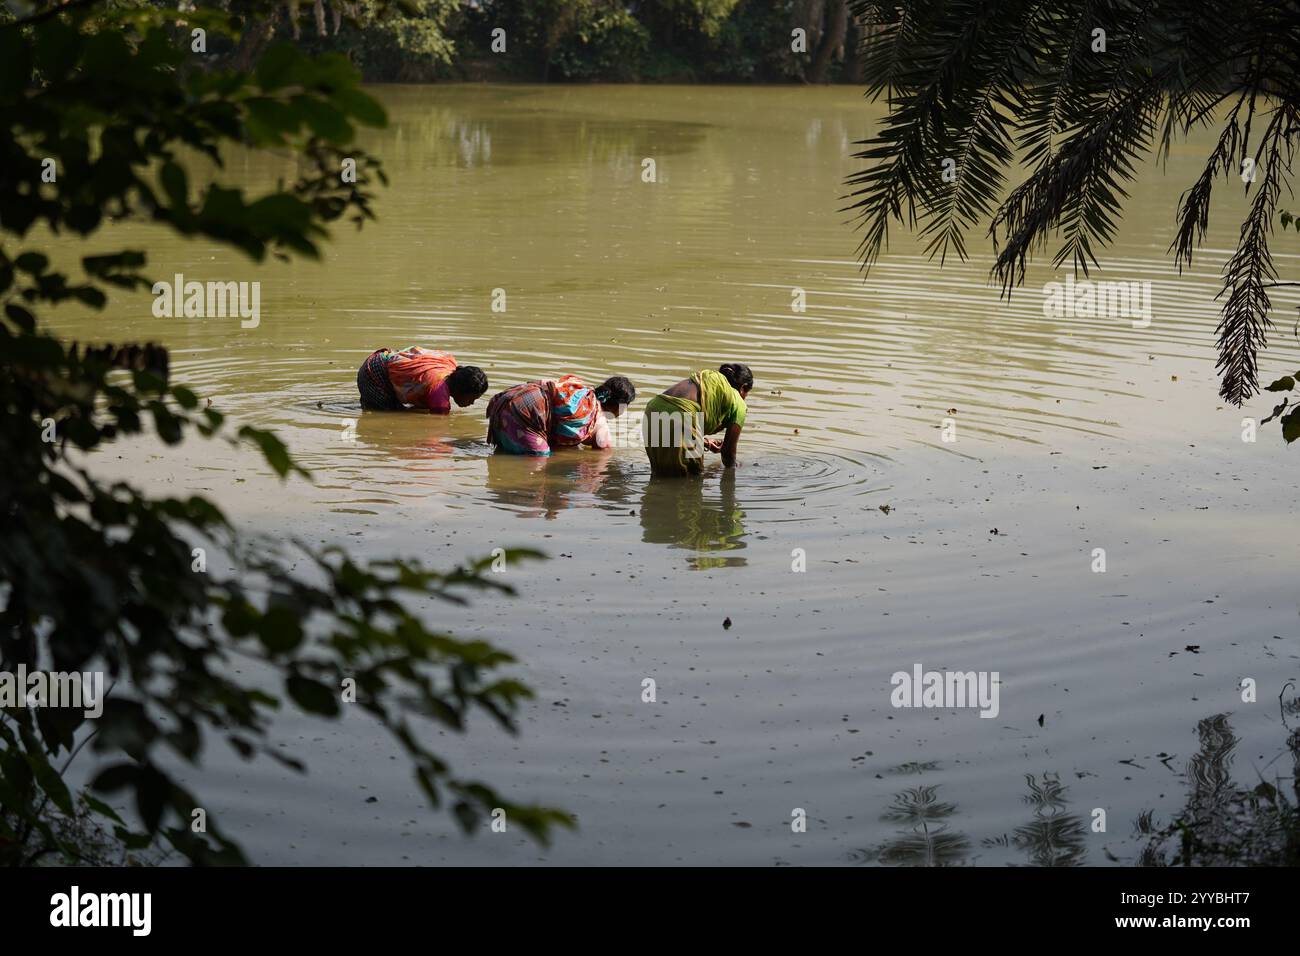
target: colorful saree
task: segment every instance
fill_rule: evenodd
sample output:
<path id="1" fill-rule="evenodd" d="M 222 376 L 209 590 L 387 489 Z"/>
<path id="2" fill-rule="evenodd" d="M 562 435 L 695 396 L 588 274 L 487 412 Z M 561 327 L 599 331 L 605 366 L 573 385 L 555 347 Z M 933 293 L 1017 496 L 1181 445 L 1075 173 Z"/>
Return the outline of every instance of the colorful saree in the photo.
<path id="1" fill-rule="evenodd" d="M 597 447 L 609 447 L 609 441 L 603 413 L 594 391 L 574 375 L 567 375 L 549 383 L 551 407 L 550 431 L 551 443 L 555 445 L 573 447 L 589 441 Z M 602 430 L 605 441 L 601 444 Z"/>
<path id="2" fill-rule="evenodd" d="M 458 366 L 451 353 L 415 347 L 399 351 L 381 349 L 371 354 L 358 372 L 358 387 L 361 394 L 363 408 L 382 410 L 396 410 L 407 404 L 436 413 L 450 413 L 451 401 L 446 379 Z"/>
<path id="3" fill-rule="evenodd" d="M 486 414 L 488 421 L 487 440 L 501 451 L 512 454 L 543 456 L 550 455 L 553 447 L 576 446 L 586 442 L 598 447 L 608 447 L 610 443 L 607 425 L 593 390 L 570 374 L 556 380 L 542 380 L 514 386 L 494 396 L 489 403 Z"/>
<path id="4" fill-rule="evenodd" d="M 386 350 L 378 350 L 367 357 L 360 367 L 357 374 L 357 385 L 360 395 L 362 409 L 368 410 L 393 411 L 401 410 L 402 406 L 388 377 L 386 366 L 381 357 Z"/>

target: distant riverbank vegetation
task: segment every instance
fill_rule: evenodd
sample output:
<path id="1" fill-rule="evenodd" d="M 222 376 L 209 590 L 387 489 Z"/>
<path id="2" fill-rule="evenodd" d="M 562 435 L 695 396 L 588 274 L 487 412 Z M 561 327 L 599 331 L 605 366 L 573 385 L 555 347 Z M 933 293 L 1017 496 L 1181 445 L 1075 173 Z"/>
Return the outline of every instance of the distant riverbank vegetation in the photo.
<path id="1" fill-rule="evenodd" d="M 400 16 L 380 16 L 376 0 L 301 0 L 249 18 L 238 46 L 227 53 L 237 66 L 245 66 L 274 41 L 291 40 L 310 53 L 333 51 L 345 54 L 370 82 L 426 82 L 444 80 L 498 80 L 528 82 L 742 82 L 797 83 L 858 82 L 856 50 L 862 32 L 847 0 L 456 0 L 406 0 Z M 240 0 L 227 0 L 230 13 L 240 14 Z M 294 9 L 313 9 L 313 17 L 294 17 Z"/>

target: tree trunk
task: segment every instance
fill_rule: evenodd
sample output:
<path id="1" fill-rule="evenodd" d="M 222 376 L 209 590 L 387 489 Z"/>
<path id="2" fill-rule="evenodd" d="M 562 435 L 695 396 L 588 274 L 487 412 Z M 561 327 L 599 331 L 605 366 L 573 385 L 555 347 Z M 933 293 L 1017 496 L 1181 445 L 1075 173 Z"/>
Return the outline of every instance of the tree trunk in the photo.
<path id="1" fill-rule="evenodd" d="M 242 33 L 238 44 L 232 55 L 232 67 L 244 73 L 250 71 L 274 36 L 278 22 L 281 16 L 281 8 L 277 6 L 273 8 L 265 20 L 251 20 Z"/>
<path id="2" fill-rule="evenodd" d="M 863 26 L 857 17 L 850 16 L 845 44 L 845 55 L 846 59 L 843 77 L 844 82 L 859 85 L 862 80 L 862 53 L 861 48 L 866 36 Z"/>
<path id="3" fill-rule="evenodd" d="M 804 82 L 809 82 L 809 71 L 810 56 L 814 55 L 822 35 L 826 0 L 799 0 L 794 7 L 794 17 L 792 28 L 804 29 L 805 37 L 805 53 L 792 55 L 797 67 L 797 75 Z"/>
<path id="4" fill-rule="evenodd" d="M 847 0 L 825 0 L 826 11 L 825 28 L 808 74 L 808 83 L 825 83 L 836 51 L 841 49 L 844 43 L 848 24 Z"/>

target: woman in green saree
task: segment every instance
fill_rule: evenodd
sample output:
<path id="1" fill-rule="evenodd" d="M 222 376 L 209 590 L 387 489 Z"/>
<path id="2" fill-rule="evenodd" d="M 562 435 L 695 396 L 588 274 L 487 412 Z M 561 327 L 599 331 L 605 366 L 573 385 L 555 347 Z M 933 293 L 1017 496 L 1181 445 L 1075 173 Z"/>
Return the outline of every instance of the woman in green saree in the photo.
<path id="1" fill-rule="evenodd" d="M 653 474 L 660 476 L 680 476 L 702 472 L 704 451 L 720 453 L 725 467 L 732 468 L 737 465 L 736 452 L 747 411 L 745 399 L 753 385 L 753 374 L 747 366 L 737 363 L 726 363 L 717 370 L 703 370 L 680 382 L 651 399 L 647 404 L 643 421 L 644 443 Z M 706 437 L 726 429 L 721 440 Z"/>

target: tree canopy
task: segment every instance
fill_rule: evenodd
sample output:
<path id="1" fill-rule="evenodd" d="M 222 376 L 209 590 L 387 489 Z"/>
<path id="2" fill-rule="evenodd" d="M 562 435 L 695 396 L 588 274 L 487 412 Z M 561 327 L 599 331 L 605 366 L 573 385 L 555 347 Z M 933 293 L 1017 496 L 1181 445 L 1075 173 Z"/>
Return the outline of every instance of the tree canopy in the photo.
<path id="1" fill-rule="evenodd" d="M 376 17 L 379 0 L 317 0 L 299 5 L 285 1 L 266 6 L 230 53 L 237 66 L 275 39 L 291 41 L 305 50 L 343 52 L 370 81 L 420 82 L 442 79 L 501 79 L 531 81 L 814 82 L 857 81 L 857 60 L 850 54 L 861 36 L 844 0 L 485 0 L 408 0 L 403 10 Z M 223 9 L 236 10 L 240 0 L 220 0 Z"/>

